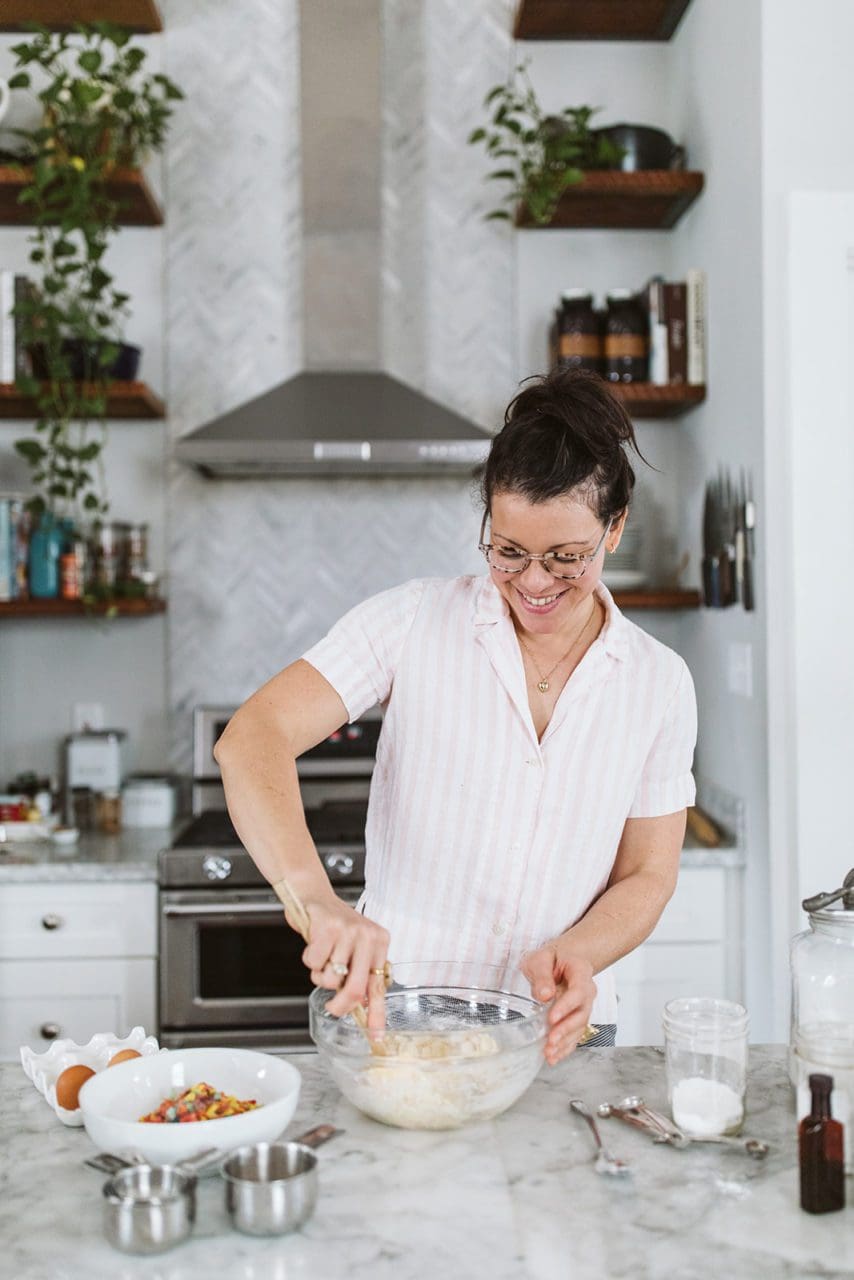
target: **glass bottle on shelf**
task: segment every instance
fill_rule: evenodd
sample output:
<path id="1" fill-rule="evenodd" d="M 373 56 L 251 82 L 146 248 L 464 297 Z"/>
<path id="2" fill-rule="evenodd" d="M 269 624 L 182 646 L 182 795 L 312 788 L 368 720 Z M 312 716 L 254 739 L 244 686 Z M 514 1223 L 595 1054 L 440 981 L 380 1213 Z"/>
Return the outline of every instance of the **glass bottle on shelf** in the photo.
<path id="1" fill-rule="evenodd" d="M 641 300 L 628 289 L 611 289 L 607 296 L 607 307 L 604 344 L 605 376 L 610 382 L 623 383 L 644 382 L 648 380 L 649 360 L 649 321 L 647 311 Z"/>
<path id="2" fill-rule="evenodd" d="M 604 372 L 604 352 L 600 318 L 594 307 L 592 292 L 583 288 L 571 288 L 562 293 L 561 306 L 557 314 L 557 362 L 560 368 L 582 369 L 599 374 Z"/>

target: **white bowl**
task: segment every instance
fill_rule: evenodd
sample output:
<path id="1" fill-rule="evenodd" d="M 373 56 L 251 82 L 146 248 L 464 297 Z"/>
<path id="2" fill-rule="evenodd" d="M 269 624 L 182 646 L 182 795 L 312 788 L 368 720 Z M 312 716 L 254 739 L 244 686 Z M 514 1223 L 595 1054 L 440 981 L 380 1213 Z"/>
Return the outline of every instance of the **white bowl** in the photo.
<path id="1" fill-rule="evenodd" d="M 284 1131 L 296 1108 L 302 1079 L 296 1066 L 272 1055 L 243 1049 L 219 1048 L 192 1048 L 161 1053 L 119 1064 L 91 1077 L 80 1091 L 80 1106 L 86 1131 L 99 1150 L 116 1153 L 135 1150 L 153 1162 L 172 1163 L 211 1146 L 225 1152 L 244 1145 L 274 1140 Z M 256 1099 L 259 1107 L 237 1115 L 191 1123 L 142 1123 L 140 1117 L 155 1110 L 166 1097 L 175 1095 L 200 1082 L 243 1100 Z"/>

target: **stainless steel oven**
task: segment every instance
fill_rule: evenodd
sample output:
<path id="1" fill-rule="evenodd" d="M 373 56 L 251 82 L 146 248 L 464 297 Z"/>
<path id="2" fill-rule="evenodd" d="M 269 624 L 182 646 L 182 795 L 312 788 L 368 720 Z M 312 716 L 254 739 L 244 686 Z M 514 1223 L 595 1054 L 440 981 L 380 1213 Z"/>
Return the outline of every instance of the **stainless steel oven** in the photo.
<path id="1" fill-rule="evenodd" d="M 194 753 L 193 818 L 160 856 L 160 932 L 159 1027 L 161 1043 L 167 1047 L 222 1044 L 286 1051 L 309 1047 L 308 1018 L 309 975 L 301 959 L 304 943 L 284 922 L 282 907 L 239 842 L 227 814 L 213 746 L 231 712 L 226 708 L 198 708 L 194 717 Z M 329 876 L 341 898 L 355 905 L 364 886 L 364 829 L 369 785 L 381 721 L 377 713 L 339 731 L 297 761 L 308 827 Z"/>

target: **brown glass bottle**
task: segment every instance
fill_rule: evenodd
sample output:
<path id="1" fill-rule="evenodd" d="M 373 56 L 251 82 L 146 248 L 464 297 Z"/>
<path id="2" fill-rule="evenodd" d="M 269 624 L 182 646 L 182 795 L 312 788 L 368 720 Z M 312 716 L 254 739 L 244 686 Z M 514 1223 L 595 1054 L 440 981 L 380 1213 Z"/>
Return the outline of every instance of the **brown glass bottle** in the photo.
<path id="1" fill-rule="evenodd" d="M 646 381 L 648 377 L 649 357 L 649 321 L 647 312 L 640 299 L 626 289 L 614 289 L 608 293 L 604 343 L 605 375 L 609 381 L 629 383 Z"/>
<path id="2" fill-rule="evenodd" d="M 809 1081 L 812 1097 L 810 1114 L 802 1119 L 799 1126 L 800 1199 L 802 1210 L 813 1213 L 832 1212 L 843 1208 L 845 1203 L 843 1151 L 843 1125 L 832 1118 L 830 1097 L 833 1086 L 833 1077 L 822 1074 L 810 1074 Z"/>

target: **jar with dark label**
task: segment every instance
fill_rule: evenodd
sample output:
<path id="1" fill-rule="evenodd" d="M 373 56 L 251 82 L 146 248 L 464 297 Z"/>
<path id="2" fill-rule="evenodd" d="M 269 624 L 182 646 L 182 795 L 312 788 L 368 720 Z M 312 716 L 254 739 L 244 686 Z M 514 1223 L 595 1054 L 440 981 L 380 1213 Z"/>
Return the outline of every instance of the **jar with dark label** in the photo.
<path id="1" fill-rule="evenodd" d="M 592 293 L 583 289 L 569 289 L 562 294 L 561 307 L 557 317 L 558 337 L 558 364 L 560 368 L 581 369 L 601 374 L 603 370 L 603 345 L 600 318 L 594 308 Z"/>
<path id="2" fill-rule="evenodd" d="M 605 326 L 605 375 L 609 381 L 627 383 L 648 381 L 649 364 L 649 321 L 647 311 L 641 300 L 628 289 L 614 289 L 607 294 L 607 312 Z"/>

